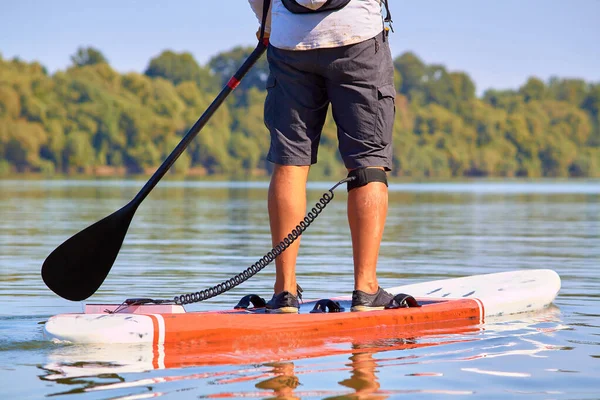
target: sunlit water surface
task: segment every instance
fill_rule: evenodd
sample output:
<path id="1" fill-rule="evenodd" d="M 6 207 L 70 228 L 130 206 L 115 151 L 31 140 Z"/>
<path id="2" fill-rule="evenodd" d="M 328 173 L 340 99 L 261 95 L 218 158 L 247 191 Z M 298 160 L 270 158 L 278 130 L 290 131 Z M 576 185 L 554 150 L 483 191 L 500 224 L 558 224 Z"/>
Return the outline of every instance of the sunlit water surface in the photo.
<path id="1" fill-rule="evenodd" d="M 444 278 L 521 269 L 552 268 L 560 274 L 563 286 L 554 306 L 545 311 L 487 323 L 459 333 L 442 333 L 413 338 L 409 341 L 383 340 L 366 350 L 351 341 L 337 344 L 337 354 L 305 358 L 299 353 L 279 362 L 258 363 L 243 361 L 212 365 L 204 364 L 156 369 L 139 348 L 61 345 L 44 341 L 42 325 L 53 314 L 81 311 L 82 304 L 62 300 L 47 289 L 40 277 L 40 266 L 47 255 L 65 239 L 127 203 L 145 183 L 140 181 L 86 181 L 0 181 L 0 399 L 32 399 L 56 397 L 95 399 L 196 398 L 217 397 L 342 398 L 447 397 L 571 399 L 600 398 L 600 182 L 591 182 L 399 184 L 390 185 L 390 209 L 378 268 L 381 286 L 386 287 Z M 187 182 L 161 182 L 138 210 L 111 273 L 91 301 L 117 303 L 128 297 L 170 298 L 178 294 L 197 291 L 229 278 L 259 259 L 269 248 L 265 183 Z M 297 278 L 310 299 L 348 293 L 352 290 L 352 261 L 345 207 L 345 188 L 339 188 L 333 201 L 303 236 Z M 275 269 L 271 266 L 234 290 L 204 303 L 188 306 L 188 311 L 231 308 L 244 294 L 257 293 L 270 298 Z M 311 184 L 308 203 L 314 203 L 333 183 Z"/>

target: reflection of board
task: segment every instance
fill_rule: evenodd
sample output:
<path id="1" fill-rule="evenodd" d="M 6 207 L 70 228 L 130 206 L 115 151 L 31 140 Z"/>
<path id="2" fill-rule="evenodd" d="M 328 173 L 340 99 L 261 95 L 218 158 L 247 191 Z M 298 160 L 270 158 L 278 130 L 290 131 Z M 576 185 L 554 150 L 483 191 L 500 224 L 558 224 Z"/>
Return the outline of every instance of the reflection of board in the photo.
<path id="1" fill-rule="evenodd" d="M 537 310 L 548 306 L 555 298 L 560 288 L 560 277 L 552 270 L 530 270 L 491 274 L 441 280 L 386 289 L 392 293 L 408 293 L 416 298 L 423 307 L 363 312 L 309 313 L 315 303 L 303 303 L 300 314 L 266 314 L 260 310 L 237 310 L 194 312 L 187 312 L 179 305 L 149 305 L 131 306 L 118 313 L 109 314 L 104 310 L 115 310 L 117 305 L 87 305 L 85 314 L 62 314 L 50 318 L 44 328 L 45 335 L 50 339 L 64 340 L 79 343 L 174 343 L 186 341 L 213 343 L 242 339 L 266 341 L 294 337 L 326 336 L 348 334 L 370 328 L 387 329 L 401 327 L 405 330 L 424 329 L 428 326 L 442 328 L 446 325 L 464 321 L 479 325 L 488 316 L 503 315 Z M 349 297 L 334 298 L 346 311 L 350 309 Z"/>

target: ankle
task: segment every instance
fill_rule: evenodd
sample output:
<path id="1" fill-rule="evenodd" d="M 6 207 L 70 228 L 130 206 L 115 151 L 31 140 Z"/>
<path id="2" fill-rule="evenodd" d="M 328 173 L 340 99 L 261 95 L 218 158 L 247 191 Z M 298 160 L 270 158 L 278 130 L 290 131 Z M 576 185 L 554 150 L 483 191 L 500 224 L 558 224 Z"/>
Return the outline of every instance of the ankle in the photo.
<path id="1" fill-rule="evenodd" d="M 359 290 L 368 294 L 373 294 L 377 292 L 379 288 L 379 286 L 377 282 L 370 282 L 368 283 L 363 283 L 359 284 L 357 283 L 354 288 L 355 290 Z"/>
<path id="2" fill-rule="evenodd" d="M 297 287 L 295 283 L 293 286 L 287 285 L 276 285 L 274 288 L 274 294 L 277 295 L 283 292 L 287 292 L 295 296 L 297 296 Z"/>

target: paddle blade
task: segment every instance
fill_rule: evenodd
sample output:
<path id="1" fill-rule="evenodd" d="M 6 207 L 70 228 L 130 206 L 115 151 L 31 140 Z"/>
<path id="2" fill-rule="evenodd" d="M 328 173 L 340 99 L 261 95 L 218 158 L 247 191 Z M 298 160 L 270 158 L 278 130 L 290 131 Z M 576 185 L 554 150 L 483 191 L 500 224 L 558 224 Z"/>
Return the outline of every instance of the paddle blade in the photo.
<path id="1" fill-rule="evenodd" d="M 131 204 L 131 203 L 73 236 L 58 247 L 47 257 L 42 267 L 42 277 L 47 286 L 58 295 L 68 300 L 79 301 L 86 299 L 97 291 L 107 276 L 117 256 L 137 206 Z"/>

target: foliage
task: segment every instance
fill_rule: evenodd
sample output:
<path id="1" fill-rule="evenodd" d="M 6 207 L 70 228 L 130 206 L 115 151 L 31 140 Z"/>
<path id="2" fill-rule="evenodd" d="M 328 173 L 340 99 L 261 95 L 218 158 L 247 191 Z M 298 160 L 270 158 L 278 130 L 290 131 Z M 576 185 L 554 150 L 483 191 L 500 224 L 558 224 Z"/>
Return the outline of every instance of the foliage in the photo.
<path id="1" fill-rule="evenodd" d="M 73 67 L 49 75 L 41 64 L 0 58 L 0 175 L 23 172 L 54 173 L 151 173 L 159 166 L 204 111 L 253 49 L 240 47 L 216 55 L 203 67 L 188 53 L 164 52 L 151 60 L 145 73 L 118 73 L 112 69 L 100 51 L 89 47 L 78 49 L 72 58 Z M 532 76 L 517 90 L 488 90 L 480 99 L 476 95 L 475 84 L 465 72 L 447 70 L 443 65 L 427 64 L 411 52 L 396 57 L 394 81 L 397 91 L 392 174 L 396 176 L 444 178 L 465 176 L 600 177 L 600 84 L 576 79 L 553 78 L 546 82 Z M 172 173 L 179 174 L 197 172 L 243 176 L 266 174 L 271 167 L 265 158 L 270 144 L 269 134 L 263 123 L 263 107 L 268 66 L 264 57 L 246 76 L 231 98 L 225 102 L 173 166 Z M 337 130 L 329 113 L 322 135 L 318 164 L 310 171 L 313 177 L 343 176 L 345 170 L 337 149 Z"/>
<path id="2" fill-rule="evenodd" d="M 104 55 L 98 50 L 92 47 L 85 48 L 79 48 L 75 54 L 71 58 L 73 65 L 79 67 L 89 65 L 93 65 L 103 63 L 108 63 L 108 61 Z"/>
<path id="3" fill-rule="evenodd" d="M 196 61 L 191 54 L 186 52 L 178 54 L 172 51 L 167 50 L 151 60 L 144 74 L 152 78 L 160 77 L 170 81 L 175 85 L 187 81 L 195 82 L 201 90 L 210 92 L 218 90 L 210 71 L 206 68 L 201 67 Z"/>

